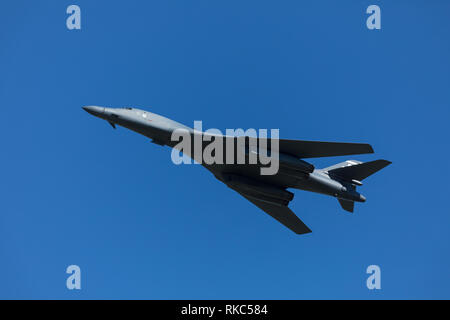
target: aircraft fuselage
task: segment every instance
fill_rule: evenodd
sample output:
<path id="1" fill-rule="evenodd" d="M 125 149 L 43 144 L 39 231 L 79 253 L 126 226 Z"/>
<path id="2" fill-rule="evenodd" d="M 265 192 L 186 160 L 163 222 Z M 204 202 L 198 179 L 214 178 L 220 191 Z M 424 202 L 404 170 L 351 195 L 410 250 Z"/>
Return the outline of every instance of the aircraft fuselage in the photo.
<path id="1" fill-rule="evenodd" d="M 366 198 L 354 190 L 355 189 L 351 184 L 330 178 L 326 171 L 319 169 L 315 169 L 311 172 L 306 172 L 290 170 L 281 166 L 277 173 L 273 175 L 260 175 L 260 166 L 256 165 L 252 166 L 247 164 L 201 164 L 210 171 L 220 180 L 226 183 L 226 176 L 231 174 L 241 176 L 260 184 L 275 186 L 282 189 L 289 188 L 299 189 L 331 196 L 352 201 L 364 202 Z M 90 106 L 83 108 L 88 112 L 107 121 L 114 126 L 119 125 L 141 134 L 151 139 L 157 144 L 173 147 L 178 143 L 175 141 L 171 141 L 171 136 L 174 130 L 179 129 L 184 129 L 189 131 L 193 135 L 195 134 L 193 129 L 177 122 L 159 115 L 146 111 L 134 108 L 110 108 Z"/>

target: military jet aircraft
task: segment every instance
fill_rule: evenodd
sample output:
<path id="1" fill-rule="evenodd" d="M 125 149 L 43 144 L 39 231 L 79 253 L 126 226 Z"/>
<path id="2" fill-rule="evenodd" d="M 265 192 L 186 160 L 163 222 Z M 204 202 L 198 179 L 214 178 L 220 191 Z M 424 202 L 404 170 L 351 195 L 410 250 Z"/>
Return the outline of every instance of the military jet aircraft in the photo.
<path id="1" fill-rule="evenodd" d="M 356 187 L 362 185 L 361 181 L 390 164 L 388 160 L 377 160 L 363 163 L 355 160 L 349 160 L 323 169 L 319 169 L 302 159 L 313 158 L 373 153 L 372 147 L 368 144 L 309 141 L 278 139 L 279 168 L 276 174 L 270 175 L 261 175 L 260 169 L 264 165 L 260 162 L 243 164 L 238 162 L 201 164 L 207 169 L 218 179 L 297 234 L 304 234 L 312 231 L 287 207 L 294 196 L 287 188 L 299 189 L 323 194 L 336 197 L 343 209 L 350 212 L 354 211 L 354 202 L 365 202 L 366 198 L 356 191 Z M 214 136 L 206 137 L 207 133 L 196 131 L 175 121 L 147 111 L 134 108 L 114 108 L 94 106 L 84 106 L 84 110 L 93 115 L 109 122 L 113 128 L 119 125 L 141 134 L 151 139 L 156 144 L 176 148 L 178 141 L 172 141 L 172 135 L 175 130 L 185 130 L 194 141 L 196 136 L 200 136 L 202 150 L 219 136 Z M 270 144 L 261 144 L 262 139 L 257 137 L 245 137 L 243 146 L 246 157 L 253 153 L 260 153 L 262 146 L 266 147 Z M 192 158 L 194 153 L 193 149 L 182 151 Z M 235 143 L 234 156 L 238 153 L 239 143 Z M 233 136 L 220 136 L 224 139 L 240 139 Z M 257 147 L 252 149 L 255 143 Z M 271 150 L 265 150 L 270 154 Z"/>

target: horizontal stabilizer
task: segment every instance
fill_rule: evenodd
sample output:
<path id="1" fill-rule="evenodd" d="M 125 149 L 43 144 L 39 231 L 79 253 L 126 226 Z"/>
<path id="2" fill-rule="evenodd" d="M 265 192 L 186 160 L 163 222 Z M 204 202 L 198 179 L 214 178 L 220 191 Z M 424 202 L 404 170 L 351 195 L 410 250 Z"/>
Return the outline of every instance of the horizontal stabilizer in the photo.
<path id="1" fill-rule="evenodd" d="M 353 212 L 354 210 L 354 201 L 341 199 L 338 198 L 338 200 L 343 209 L 349 212 Z"/>
<path id="2" fill-rule="evenodd" d="M 330 176 L 335 176 L 344 180 L 349 181 L 356 180 L 361 181 L 392 163 L 386 160 L 377 160 L 358 164 L 339 168 L 330 170 L 328 172 Z"/>

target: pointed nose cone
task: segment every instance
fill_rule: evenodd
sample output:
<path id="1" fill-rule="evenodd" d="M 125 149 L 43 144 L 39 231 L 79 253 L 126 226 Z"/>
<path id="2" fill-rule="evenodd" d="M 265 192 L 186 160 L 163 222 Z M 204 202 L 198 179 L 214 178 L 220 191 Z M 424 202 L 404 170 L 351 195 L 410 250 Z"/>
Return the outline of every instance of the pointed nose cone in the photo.
<path id="1" fill-rule="evenodd" d="M 104 107 L 92 106 L 85 106 L 83 107 L 82 107 L 85 111 L 95 116 L 99 116 L 104 113 L 105 108 Z"/>
<path id="2" fill-rule="evenodd" d="M 362 195 L 360 195 L 360 200 L 361 202 L 365 202 L 366 200 L 366 198 Z"/>

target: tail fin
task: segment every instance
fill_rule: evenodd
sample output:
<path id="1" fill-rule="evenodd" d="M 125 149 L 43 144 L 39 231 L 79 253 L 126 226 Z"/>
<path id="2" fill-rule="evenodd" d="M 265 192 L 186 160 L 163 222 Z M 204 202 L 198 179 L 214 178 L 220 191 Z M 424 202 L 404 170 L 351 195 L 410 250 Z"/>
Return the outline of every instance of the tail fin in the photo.
<path id="1" fill-rule="evenodd" d="M 334 169 L 351 166 L 363 163 L 361 161 L 353 160 L 346 160 L 346 161 L 339 163 L 336 164 L 329 167 L 323 168 L 323 170 L 328 172 Z"/>
<path id="2" fill-rule="evenodd" d="M 392 163 L 386 160 L 377 160 L 369 162 L 363 163 L 358 161 L 352 160 L 346 161 L 324 169 L 323 170 L 328 172 L 329 176 L 338 180 L 350 183 L 345 186 L 354 190 L 356 189 L 356 185 L 363 185 L 360 181 L 364 179 L 382 169 Z M 338 198 L 339 203 L 343 209 L 349 212 L 354 212 L 354 201 L 345 199 Z"/>
<path id="3" fill-rule="evenodd" d="M 386 160 L 376 160 L 373 161 L 340 167 L 334 169 L 328 170 L 328 174 L 337 178 L 343 179 L 343 180 L 351 182 L 353 180 L 361 181 L 392 163 Z"/>

